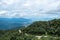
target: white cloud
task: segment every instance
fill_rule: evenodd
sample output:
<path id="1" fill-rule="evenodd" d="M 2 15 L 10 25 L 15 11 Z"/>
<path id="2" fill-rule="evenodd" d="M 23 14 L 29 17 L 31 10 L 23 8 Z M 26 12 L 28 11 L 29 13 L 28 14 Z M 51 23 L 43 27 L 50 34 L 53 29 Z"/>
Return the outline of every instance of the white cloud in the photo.
<path id="1" fill-rule="evenodd" d="M 0 15 L 8 12 L 6 11 L 0 11 Z"/>
<path id="2" fill-rule="evenodd" d="M 23 17 L 32 18 L 36 17 L 45 18 L 55 18 L 56 16 L 56 18 L 60 17 L 60 16 L 57 15 L 59 14 L 54 15 L 56 14 L 52 14 L 53 11 L 58 10 L 60 7 L 60 0 L 2 0 L 2 2 L 0 2 L 0 5 L 6 5 L 1 8 L 4 8 L 6 10 L 6 9 L 9 10 L 7 14 L 5 10 L 5 12 L 3 11 L 0 12 L 0 16 L 1 15 L 7 16 L 6 17 L 8 16 L 9 17 Z M 20 10 L 18 11 L 16 13 L 16 10 Z M 52 13 L 50 15 L 49 11 L 50 12 Z M 13 9 L 14 13 L 12 11 Z M 5 8 L 3 7 L 7 7 Z M 55 12 L 57 13 L 59 12 Z M 58 7 L 59 7 L 59 8 L 58 9 Z M 15 10 L 15 11 L 14 12 L 14 10 Z M 48 13 L 47 14 L 47 12 L 48 12 Z M 4 14 L 5 14 L 6 15 L 4 15 Z"/>
<path id="3" fill-rule="evenodd" d="M 0 1 L 0 6 L 2 4 Z"/>
<path id="4" fill-rule="evenodd" d="M 31 7 L 31 3 L 27 3 L 23 4 L 23 6 L 27 7 Z"/>
<path id="5" fill-rule="evenodd" d="M 32 0 L 25 0 L 27 1 L 23 2 L 22 7 L 29 8 L 31 8 L 34 2 L 32 4 Z"/>
<path id="6" fill-rule="evenodd" d="M 5 5 L 12 5 L 14 3 L 18 3 L 20 1 L 18 0 L 2 0 L 0 3 L 0 4 Z"/>

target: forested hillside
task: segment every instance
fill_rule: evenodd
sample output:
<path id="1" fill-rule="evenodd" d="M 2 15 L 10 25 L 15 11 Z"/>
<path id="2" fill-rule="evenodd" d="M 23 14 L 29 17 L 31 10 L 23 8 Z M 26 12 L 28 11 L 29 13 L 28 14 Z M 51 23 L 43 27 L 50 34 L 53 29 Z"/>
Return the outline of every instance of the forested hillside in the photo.
<path id="1" fill-rule="evenodd" d="M 37 34 L 39 36 L 45 35 L 48 36 L 49 35 L 49 36 L 52 36 L 52 37 L 47 37 L 47 38 L 44 38 L 42 37 L 41 40 L 60 40 L 60 37 L 59 37 L 60 36 L 60 19 L 49 20 L 49 21 L 37 21 L 32 23 L 31 25 L 28 26 L 29 27 L 17 28 L 17 29 L 14 29 L 14 30 L 12 29 L 12 30 L 0 30 L 0 40 L 38 40 L 38 39 L 35 37 Z M 21 30 L 21 33 L 19 33 L 19 30 Z M 53 37 L 56 37 L 56 38 L 53 38 Z M 40 39 L 39 40 L 40 40 Z"/>
<path id="2" fill-rule="evenodd" d="M 45 21 L 38 21 L 34 22 L 26 28 L 23 30 L 25 32 L 31 34 L 39 35 L 46 34 L 52 35 L 56 35 L 60 36 L 60 19 L 53 19 L 55 20 Z"/>

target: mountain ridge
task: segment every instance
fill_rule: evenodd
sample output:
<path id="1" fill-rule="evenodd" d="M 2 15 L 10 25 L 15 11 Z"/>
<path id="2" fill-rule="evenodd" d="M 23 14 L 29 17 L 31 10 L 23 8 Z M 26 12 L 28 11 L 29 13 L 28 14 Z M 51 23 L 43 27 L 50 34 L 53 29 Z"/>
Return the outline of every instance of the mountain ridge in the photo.
<path id="1" fill-rule="evenodd" d="M 9 29 L 17 27 L 20 27 L 30 24 L 31 20 L 30 19 L 20 18 L 0 18 L 0 29 Z"/>

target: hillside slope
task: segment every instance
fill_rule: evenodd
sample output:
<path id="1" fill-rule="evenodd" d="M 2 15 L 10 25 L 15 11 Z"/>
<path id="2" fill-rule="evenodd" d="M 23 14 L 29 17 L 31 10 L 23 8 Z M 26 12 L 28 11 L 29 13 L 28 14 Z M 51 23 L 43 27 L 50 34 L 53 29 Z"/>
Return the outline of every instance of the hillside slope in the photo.
<path id="1" fill-rule="evenodd" d="M 53 19 L 55 20 L 43 21 L 38 21 L 34 22 L 26 28 L 23 30 L 25 32 L 29 34 L 32 34 L 35 35 L 33 34 L 38 35 L 48 34 L 51 35 L 58 35 L 59 37 L 60 33 L 60 19 Z"/>

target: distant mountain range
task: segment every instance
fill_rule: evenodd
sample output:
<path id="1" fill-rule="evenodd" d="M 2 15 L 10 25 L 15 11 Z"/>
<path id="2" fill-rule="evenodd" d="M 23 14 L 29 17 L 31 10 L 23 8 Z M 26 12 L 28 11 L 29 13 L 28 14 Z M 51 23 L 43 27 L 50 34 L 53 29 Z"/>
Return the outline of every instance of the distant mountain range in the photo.
<path id="1" fill-rule="evenodd" d="M 10 29 L 20 27 L 28 25 L 32 22 L 31 21 L 30 19 L 20 18 L 0 18 L 0 29 L 6 30 L 4 29 Z"/>

